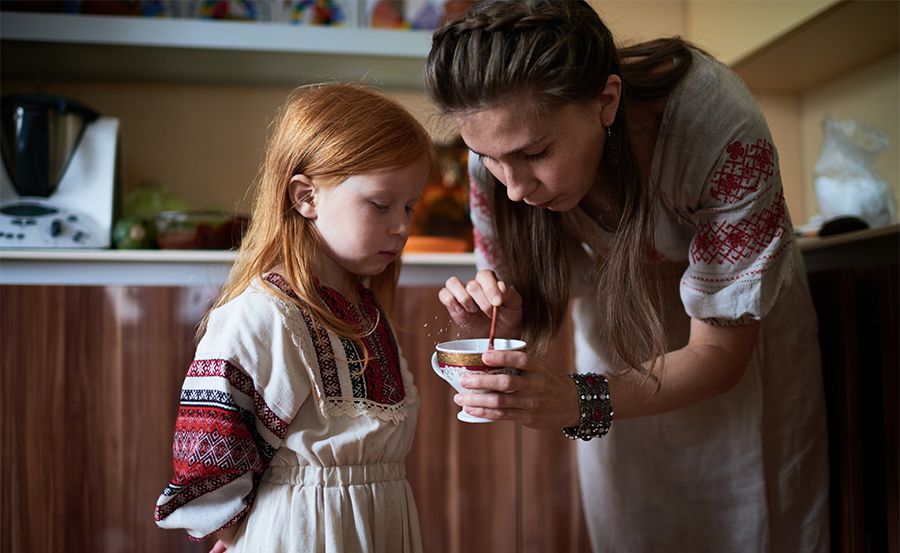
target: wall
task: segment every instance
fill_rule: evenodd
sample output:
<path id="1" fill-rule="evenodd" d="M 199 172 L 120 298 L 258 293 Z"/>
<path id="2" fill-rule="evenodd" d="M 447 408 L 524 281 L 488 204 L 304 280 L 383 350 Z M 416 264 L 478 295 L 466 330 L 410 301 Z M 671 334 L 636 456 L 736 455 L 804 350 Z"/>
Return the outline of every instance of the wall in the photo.
<path id="1" fill-rule="evenodd" d="M 633 0 L 588 0 L 619 42 L 625 44 L 635 43 L 665 36 L 682 35 L 686 33 L 684 0 L 643 0 L 637 2 Z"/>
<path id="2" fill-rule="evenodd" d="M 731 64 L 750 52 L 837 2 L 837 0 L 698 0 L 684 0 L 686 36 L 726 63 Z"/>

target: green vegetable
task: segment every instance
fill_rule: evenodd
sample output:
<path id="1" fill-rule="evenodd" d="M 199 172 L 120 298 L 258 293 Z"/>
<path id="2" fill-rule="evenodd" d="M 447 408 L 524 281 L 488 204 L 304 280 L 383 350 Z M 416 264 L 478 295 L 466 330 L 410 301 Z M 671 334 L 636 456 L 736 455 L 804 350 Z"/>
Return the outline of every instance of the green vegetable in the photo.
<path id="1" fill-rule="evenodd" d="M 157 247 L 156 240 L 156 229 L 153 222 L 139 217 L 126 217 L 116 222 L 113 229 L 113 241 L 117 249 L 149 249 Z"/>

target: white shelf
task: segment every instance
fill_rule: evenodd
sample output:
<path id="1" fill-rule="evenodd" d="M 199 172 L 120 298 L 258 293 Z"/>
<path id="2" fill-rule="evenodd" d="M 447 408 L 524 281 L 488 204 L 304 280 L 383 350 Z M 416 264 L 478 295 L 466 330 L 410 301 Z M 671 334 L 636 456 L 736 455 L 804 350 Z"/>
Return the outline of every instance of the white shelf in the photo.
<path id="1" fill-rule="evenodd" d="M 4 79 L 101 79 L 214 83 L 290 84 L 326 80 L 361 81 L 388 88 L 422 88 L 422 67 L 430 45 L 431 32 L 304 26 L 277 23 L 80 15 L 3 12 L 0 16 L 0 33 L 3 74 Z"/>
<path id="2" fill-rule="evenodd" d="M 102 285 L 151 286 L 220 286 L 225 280 L 237 253 L 231 251 L 171 250 L 50 250 L 0 249 L 0 285 Z M 400 286 L 440 286 L 451 276 L 458 276 L 463 279 L 475 278 L 475 254 L 409 253 L 403 255 L 403 267 L 400 277 Z"/>
<path id="3" fill-rule="evenodd" d="M 900 2 L 893 0 L 877 1 L 855 0 L 837 3 L 733 63 L 732 67 L 752 89 L 779 92 L 802 92 L 847 73 L 852 70 L 897 52 L 900 47 Z"/>

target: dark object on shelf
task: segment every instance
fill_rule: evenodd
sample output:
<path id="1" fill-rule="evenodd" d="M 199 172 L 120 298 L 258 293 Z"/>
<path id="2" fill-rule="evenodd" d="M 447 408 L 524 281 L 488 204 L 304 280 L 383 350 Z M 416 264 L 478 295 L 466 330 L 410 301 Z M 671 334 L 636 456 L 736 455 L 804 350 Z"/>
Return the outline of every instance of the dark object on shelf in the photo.
<path id="1" fill-rule="evenodd" d="M 461 139 L 456 137 L 452 142 L 437 145 L 438 159 L 426 183 L 419 201 L 416 205 L 413 226 L 413 234 L 427 237 L 455 239 L 451 242 L 463 241 L 466 245 L 462 251 L 472 251 L 472 231 L 468 206 L 469 187 L 467 169 L 467 149 Z M 452 244 L 449 249 L 442 247 L 441 251 L 459 251 L 457 244 Z M 421 247 L 427 247 L 426 243 L 422 241 Z"/>
<path id="2" fill-rule="evenodd" d="M 242 216 L 228 217 L 223 214 L 211 211 L 193 211 L 187 212 L 171 211 L 161 213 L 156 217 L 157 241 L 161 249 L 235 249 L 239 247 L 244 233 L 249 223 L 249 218 Z"/>
<path id="3" fill-rule="evenodd" d="M 863 220 L 859 218 L 851 216 L 843 216 L 831 219 L 825 222 L 818 231 L 818 235 L 823 237 L 855 231 L 868 229 L 869 225 Z"/>

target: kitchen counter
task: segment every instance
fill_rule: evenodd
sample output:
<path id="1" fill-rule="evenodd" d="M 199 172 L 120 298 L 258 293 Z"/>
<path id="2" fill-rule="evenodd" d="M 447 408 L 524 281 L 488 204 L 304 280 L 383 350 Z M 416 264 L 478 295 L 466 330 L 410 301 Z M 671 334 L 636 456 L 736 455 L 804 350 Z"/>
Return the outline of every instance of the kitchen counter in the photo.
<path id="1" fill-rule="evenodd" d="M 232 251 L 169 250 L 50 250 L 0 249 L 0 284 L 51 285 L 200 286 L 219 286 L 224 282 L 236 254 Z M 900 223 L 888 226 L 826 237 L 806 237 L 797 239 L 809 272 L 843 265 L 861 267 L 895 263 L 900 252 Z M 468 280 L 475 275 L 475 258 L 473 253 L 404 253 L 400 285 L 440 286 L 452 275 Z"/>
<path id="2" fill-rule="evenodd" d="M 900 257 L 900 223 L 880 227 L 825 237 L 802 237 L 797 240 L 803 255 L 807 272 L 819 271 L 839 267 L 848 267 L 865 268 L 883 265 L 897 264 Z"/>
<path id="3" fill-rule="evenodd" d="M 0 249 L 0 285 L 116 285 L 139 286 L 218 286 L 224 282 L 236 255 L 235 251 L 182 250 L 52 250 Z M 475 276 L 474 253 L 411 253 L 403 255 L 403 267 L 400 277 L 400 285 L 441 285 L 452 275 L 467 279 Z"/>

